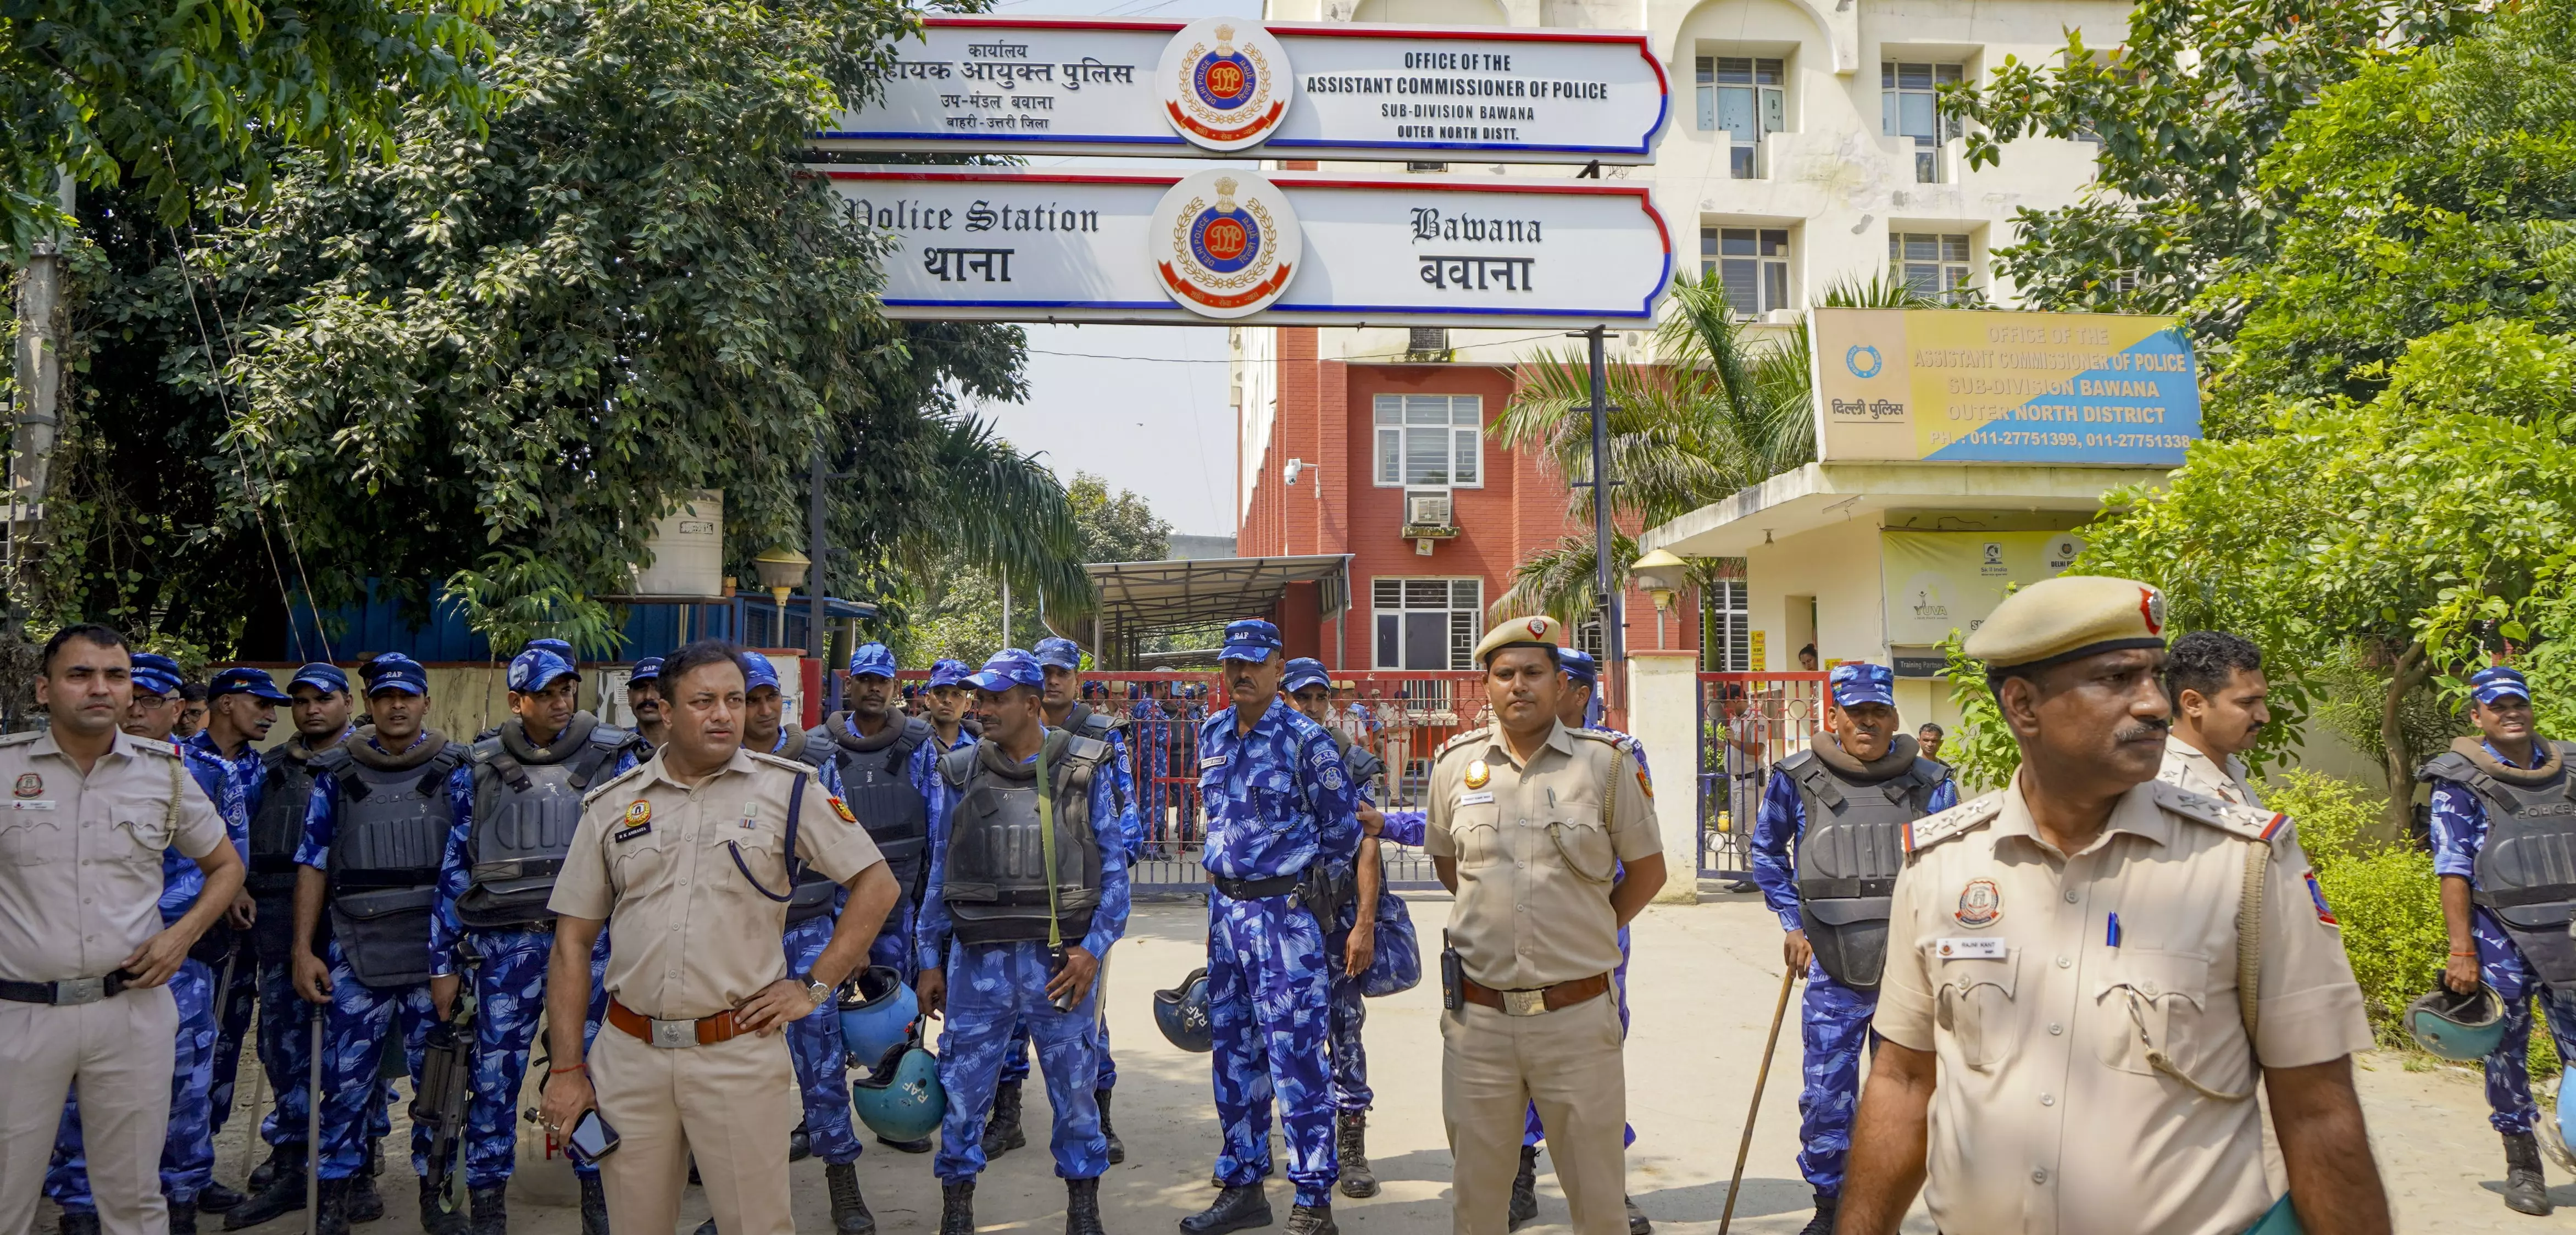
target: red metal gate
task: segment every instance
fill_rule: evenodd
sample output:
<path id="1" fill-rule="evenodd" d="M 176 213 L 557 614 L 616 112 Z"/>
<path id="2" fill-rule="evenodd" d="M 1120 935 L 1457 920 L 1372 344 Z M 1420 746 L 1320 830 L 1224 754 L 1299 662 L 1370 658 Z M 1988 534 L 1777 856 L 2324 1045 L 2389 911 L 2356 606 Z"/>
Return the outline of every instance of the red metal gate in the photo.
<path id="1" fill-rule="evenodd" d="M 1777 761 L 1807 747 L 1821 724 L 1826 672 L 1704 672 L 1699 674 L 1700 775 L 1698 801 L 1699 875 L 1742 880 L 1751 878 L 1748 841 L 1769 770 Z"/>

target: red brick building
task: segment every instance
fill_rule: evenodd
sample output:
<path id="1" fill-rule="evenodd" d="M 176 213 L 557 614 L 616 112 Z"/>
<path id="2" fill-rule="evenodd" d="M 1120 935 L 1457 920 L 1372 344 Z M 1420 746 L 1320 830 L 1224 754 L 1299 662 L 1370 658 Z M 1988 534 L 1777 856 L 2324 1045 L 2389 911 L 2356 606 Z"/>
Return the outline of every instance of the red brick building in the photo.
<path id="1" fill-rule="evenodd" d="M 1567 480 L 1536 454 L 1503 449 L 1484 432 L 1507 408 L 1513 387 L 1510 365 L 1447 362 L 1446 338 L 1413 337 L 1417 350 L 1358 360 L 1375 333 L 1280 327 L 1237 331 L 1239 556 L 1350 554 L 1350 604 L 1338 617 L 1323 615 L 1315 584 L 1294 585 L 1278 614 L 1291 655 L 1313 655 L 1335 669 L 1465 670 L 1491 607 L 1523 558 L 1591 528 L 1569 519 Z M 1687 596 L 1661 616 L 1644 593 L 1631 589 L 1626 602 L 1628 650 L 1696 649 L 1698 613 Z M 1348 342 L 1339 359 L 1324 359 L 1324 346 Z"/>

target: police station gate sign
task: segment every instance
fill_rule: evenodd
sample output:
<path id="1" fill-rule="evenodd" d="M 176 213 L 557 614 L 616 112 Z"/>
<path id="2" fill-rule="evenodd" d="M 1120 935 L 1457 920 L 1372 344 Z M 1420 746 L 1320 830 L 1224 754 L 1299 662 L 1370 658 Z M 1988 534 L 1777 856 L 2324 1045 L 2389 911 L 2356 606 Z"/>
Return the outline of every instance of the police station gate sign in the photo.
<path id="1" fill-rule="evenodd" d="M 1510 327 L 1648 324 L 1673 267 L 1669 233 L 1645 185 L 1614 181 L 1477 180 L 1215 170 L 1196 173 L 1053 173 L 984 168 L 817 167 L 842 196 L 853 218 L 894 238 L 881 302 L 890 317 L 941 320 L 1340 325 L 1384 324 Z"/>

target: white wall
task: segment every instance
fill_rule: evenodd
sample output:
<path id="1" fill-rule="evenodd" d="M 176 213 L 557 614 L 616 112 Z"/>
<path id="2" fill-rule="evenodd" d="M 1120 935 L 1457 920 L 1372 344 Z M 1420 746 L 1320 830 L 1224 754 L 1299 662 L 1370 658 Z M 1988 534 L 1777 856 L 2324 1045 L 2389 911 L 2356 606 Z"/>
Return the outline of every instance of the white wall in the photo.
<path id="1" fill-rule="evenodd" d="M 1884 663 L 1886 655 L 1880 579 L 1880 527 L 1874 516 L 1834 524 L 1751 550 L 1746 556 L 1752 628 L 1765 633 L 1765 662 L 1755 669 L 1794 670 L 1799 642 L 1790 636 L 1801 620 L 1790 613 L 1791 597 L 1813 596 L 1816 600 L 1816 640 L 1820 659 L 1867 659 Z"/>

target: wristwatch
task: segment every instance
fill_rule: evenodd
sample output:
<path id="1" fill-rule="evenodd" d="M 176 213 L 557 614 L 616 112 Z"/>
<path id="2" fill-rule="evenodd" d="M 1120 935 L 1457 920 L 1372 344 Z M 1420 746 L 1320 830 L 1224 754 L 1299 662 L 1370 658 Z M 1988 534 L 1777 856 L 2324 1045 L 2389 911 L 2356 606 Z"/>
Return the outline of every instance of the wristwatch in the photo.
<path id="1" fill-rule="evenodd" d="M 800 985 L 818 1008 L 832 998 L 834 988 L 814 978 L 809 972 L 799 971 L 789 975 L 790 979 Z"/>

